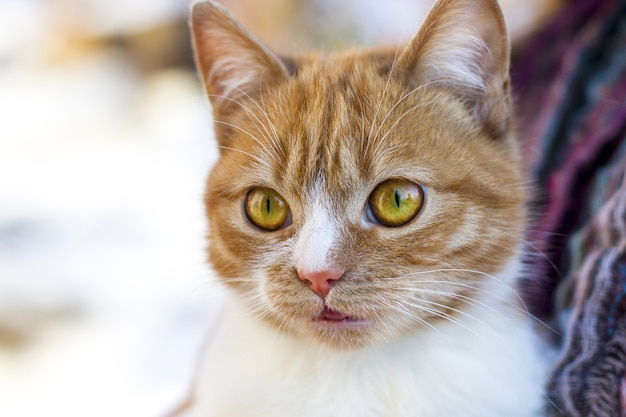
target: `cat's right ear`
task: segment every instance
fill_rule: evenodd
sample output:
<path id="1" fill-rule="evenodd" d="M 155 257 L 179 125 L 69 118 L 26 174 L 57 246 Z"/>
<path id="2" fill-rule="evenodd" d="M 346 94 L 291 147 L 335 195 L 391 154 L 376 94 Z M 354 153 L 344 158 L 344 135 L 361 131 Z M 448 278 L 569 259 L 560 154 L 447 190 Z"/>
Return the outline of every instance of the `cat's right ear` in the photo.
<path id="1" fill-rule="evenodd" d="M 221 107 L 229 107 L 237 102 L 242 96 L 252 96 L 265 86 L 279 82 L 287 78 L 288 72 L 284 63 L 273 53 L 252 35 L 219 4 L 212 1 L 201 1 L 192 6 L 190 23 L 196 63 L 212 104 L 216 112 Z"/>
<path id="2" fill-rule="evenodd" d="M 418 33 L 398 58 L 398 68 L 405 76 L 412 88 L 431 85 L 446 88 L 466 103 L 478 123 L 484 124 L 495 137 L 509 130 L 511 107 L 509 87 L 509 41 L 504 19 L 497 0 L 438 0 L 431 10 Z"/>

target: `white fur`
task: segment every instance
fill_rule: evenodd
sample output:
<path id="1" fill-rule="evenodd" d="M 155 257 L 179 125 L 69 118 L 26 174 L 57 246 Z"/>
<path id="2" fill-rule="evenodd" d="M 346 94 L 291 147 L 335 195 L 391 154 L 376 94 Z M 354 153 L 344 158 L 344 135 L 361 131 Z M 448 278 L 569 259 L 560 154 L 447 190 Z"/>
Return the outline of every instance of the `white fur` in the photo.
<path id="1" fill-rule="evenodd" d="M 211 69 L 208 73 L 205 78 L 209 80 L 221 80 L 219 82 L 221 97 L 216 97 L 216 99 L 230 98 L 233 99 L 244 94 L 246 87 L 254 86 L 254 83 L 258 83 L 259 75 L 263 72 L 264 68 L 259 66 L 257 62 L 253 60 L 249 62 L 242 62 L 245 57 L 234 59 L 227 55 L 220 59 L 216 59 Z"/>
<path id="2" fill-rule="evenodd" d="M 317 202 L 313 204 L 306 216 L 307 220 L 299 234 L 296 245 L 295 252 L 296 268 L 300 271 L 316 272 L 321 271 L 328 267 L 330 262 L 329 256 L 334 243 L 337 238 L 337 225 L 331 220 L 333 217 L 325 206 L 320 203 L 321 198 L 318 198 Z"/>
<path id="3" fill-rule="evenodd" d="M 219 102 L 223 99 L 235 99 L 258 87 L 268 69 L 267 66 L 270 61 L 277 65 L 285 75 L 287 71 L 280 60 L 268 49 L 251 34 L 246 32 L 244 36 L 254 42 L 256 47 L 249 49 L 242 46 L 241 37 L 235 35 L 222 27 L 218 26 L 204 29 L 203 38 L 210 39 L 224 50 L 231 53 L 223 53 L 213 60 L 203 78 L 219 89 L 219 97 L 212 97 Z M 263 54 L 268 61 L 262 59 Z"/>
<path id="4" fill-rule="evenodd" d="M 480 67 L 481 60 L 493 59 L 489 54 L 489 50 L 482 39 L 467 26 L 458 25 L 455 30 L 446 30 L 439 33 L 436 41 L 431 41 L 438 46 L 428 50 L 421 64 L 428 73 L 428 82 L 439 82 L 453 84 L 481 91 L 486 89 L 484 70 Z"/>
<path id="5" fill-rule="evenodd" d="M 494 280 L 482 304 L 466 312 L 474 318 L 464 318 L 465 326 L 453 323 L 437 324 L 434 329 L 417 332 L 390 344 L 358 350 L 336 351 L 310 341 L 283 334 L 250 316 L 236 298 L 229 300 L 220 325 L 204 353 L 194 393 L 195 403 L 189 415 L 195 417 L 455 417 L 527 417 L 539 415 L 544 377 L 543 367 L 537 355 L 527 317 L 513 307 L 513 295 L 506 285 Z"/>

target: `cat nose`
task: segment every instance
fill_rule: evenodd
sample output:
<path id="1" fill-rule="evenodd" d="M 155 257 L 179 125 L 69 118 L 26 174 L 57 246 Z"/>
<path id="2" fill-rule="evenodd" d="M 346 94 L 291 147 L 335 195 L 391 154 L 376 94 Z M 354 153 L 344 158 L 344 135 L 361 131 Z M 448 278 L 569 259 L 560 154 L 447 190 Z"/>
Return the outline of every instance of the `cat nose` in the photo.
<path id="1" fill-rule="evenodd" d="M 322 298 L 326 297 L 330 291 L 332 281 L 336 281 L 342 278 L 345 272 L 345 270 L 338 268 L 329 269 L 320 271 L 314 271 L 298 270 L 299 278 L 304 281 L 308 281 L 312 290 L 313 291 Z"/>

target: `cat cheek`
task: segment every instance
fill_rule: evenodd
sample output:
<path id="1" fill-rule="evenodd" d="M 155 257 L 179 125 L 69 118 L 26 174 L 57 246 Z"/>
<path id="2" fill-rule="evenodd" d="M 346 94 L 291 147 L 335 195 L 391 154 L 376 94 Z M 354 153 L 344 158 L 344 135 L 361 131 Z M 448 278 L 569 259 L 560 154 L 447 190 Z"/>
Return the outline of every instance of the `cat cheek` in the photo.
<path id="1" fill-rule="evenodd" d="M 297 272 L 291 267 L 286 265 L 274 265 L 267 269 L 263 275 L 259 280 L 263 297 L 271 307 L 271 310 L 281 317 L 288 317 L 298 320 L 311 318 L 323 308 L 323 301 L 308 288 L 308 285 L 299 279 Z"/>

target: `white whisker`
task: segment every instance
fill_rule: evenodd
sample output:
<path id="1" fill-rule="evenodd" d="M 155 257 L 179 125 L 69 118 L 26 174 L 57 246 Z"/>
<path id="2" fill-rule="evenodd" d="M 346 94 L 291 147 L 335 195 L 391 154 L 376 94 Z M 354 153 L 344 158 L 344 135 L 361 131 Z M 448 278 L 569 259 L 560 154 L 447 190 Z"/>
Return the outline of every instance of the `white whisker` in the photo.
<path id="1" fill-rule="evenodd" d="M 409 279 L 412 284 L 443 284 L 466 288 L 485 294 L 499 301 L 503 302 L 537 322 L 550 331 L 560 336 L 558 331 L 531 313 L 523 299 L 519 294 L 515 287 L 490 274 L 478 270 L 459 268 L 442 268 L 422 271 L 418 271 L 394 277 L 386 278 L 396 280 L 405 279 Z M 507 296 L 482 287 L 463 282 L 452 281 L 437 279 L 429 279 L 425 280 L 419 279 L 412 279 L 412 277 L 422 275 L 430 275 L 447 272 L 459 272 L 477 274 L 494 280 L 509 289 L 515 298 L 516 303 L 509 301 Z M 385 288 L 385 284 L 381 283 L 378 287 Z"/>
<path id="2" fill-rule="evenodd" d="M 241 153 L 248 156 L 255 161 L 267 168 L 270 169 L 272 168 L 270 164 L 266 161 L 263 160 L 257 156 L 251 154 L 245 151 L 235 148 L 221 145 L 217 147 L 221 149 L 230 150 L 236 152 Z"/>
<path id="3" fill-rule="evenodd" d="M 414 106 L 413 106 L 401 114 L 396 120 L 393 124 L 385 133 L 382 138 L 376 140 L 376 144 L 373 153 L 377 154 L 380 147 L 384 144 L 385 140 L 388 136 L 403 119 L 407 115 L 411 113 L 415 110 L 421 107 L 425 107 L 431 103 L 420 103 Z"/>
<path id="4" fill-rule="evenodd" d="M 434 331 L 439 333 L 439 329 L 438 329 L 430 323 L 424 319 L 416 315 L 407 308 L 401 301 L 397 300 L 391 300 L 390 299 L 391 303 L 386 305 L 391 308 L 395 311 L 403 315 L 408 316 L 413 320 L 414 320 Z M 391 334 L 394 331 L 387 328 L 387 329 Z M 382 323 L 386 323 L 386 320 L 381 320 Z"/>
<path id="5" fill-rule="evenodd" d="M 391 83 L 392 76 L 399 56 L 400 49 L 399 45 L 396 49 L 394 58 L 387 77 L 386 84 L 371 122 L 370 129 L 368 134 L 368 138 L 367 145 L 365 151 L 366 153 L 369 149 L 370 144 L 372 141 L 372 135 L 376 121 L 378 115 L 382 107 L 382 105 L 386 97 L 389 87 Z"/>
<path id="6" fill-rule="evenodd" d="M 481 311 L 487 313 L 494 313 L 503 318 L 507 319 L 507 316 L 497 309 L 487 304 L 468 296 L 451 292 L 431 289 L 421 288 L 404 287 L 398 289 L 409 292 L 416 292 L 424 294 L 440 295 L 448 298 L 452 298 L 457 300 L 461 300 L 468 303 L 470 305 L 475 307 Z"/>
<path id="7" fill-rule="evenodd" d="M 276 158 L 280 160 L 279 151 L 283 152 L 282 144 L 279 140 L 275 129 L 266 111 L 253 99 L 249 95 L 243 91 L 240 92 L 250 99 L 259 109 L 263 115 L 264 115 L 273 131 L 274 135 L 273 135 L 268 131 L 266 125 L 259 118 L 256 113 L 239 101 L 227 96 L 215 95 L 209 95 L 209 97 L 216 97 L 233 103 L 245 110 L 249 120 L 253 122 L 256 127 L 264 130 L 266 133 L 260 132 L 263 138 L 267 140 L 268 144 L 273 144 L 275 148 L 270 150 L 257 141 L 260 144 L 266 149 L 272 153 Z"/>
<path id="8" fill-rule="evenodd" d="M 443 311 L 437 309 L 412 302 L 405 300 L 404 299 L 403 303 L 409 306 L 420 310 L 433 315 L 450 322 L 458 325 L 462 327 L 468 331 L 476 335 L 477 333 L 469 326 L 459 319 Z M 459 314 L 474 318 L 474 317 L 468 314 L 453 308 L 435 302 L 431 302 L 417 298 L 413 298 L 418 302 L 431 304 L 437 307 L 444 307 L 453 311 L 457 312 Z M 475 319 L 478 321 L 482 323 L 479 319 Z"/>
<path id="9" fill-rule="evenodd" d="M 272 138 L 275 146 L 283 150 L 282 145 L 279 139 L 278 134 L 266 110 L 265 109 L 265 105 L 261 106 L 257 101 L 244 91 L 238 89 L 240 92 L 242 94 L 255 104 L 257 107 L 265 117 L 270 128 L 271 128 L 273 135 L 268 131 L 266 125 L 259 120 L 257 116 L 253 113 L 256 119 L 264 129 L 268 136 L 268 138 Z M 260 85 L 261 97 L 264 104 L 264 101 L 262 92 L 263 92 L 261 81 L 261 76 L 259 80 Z"/>

